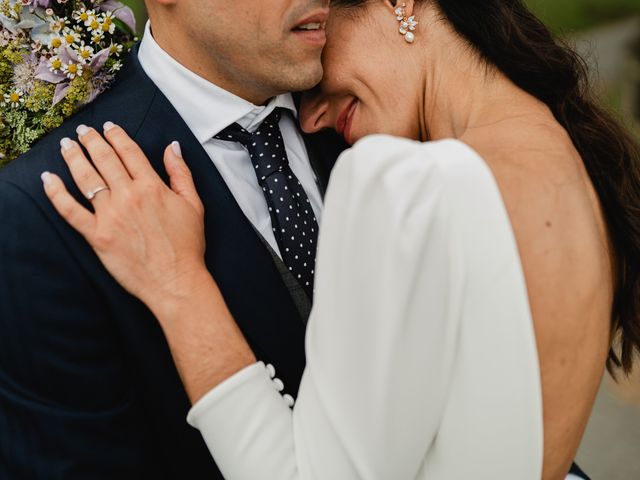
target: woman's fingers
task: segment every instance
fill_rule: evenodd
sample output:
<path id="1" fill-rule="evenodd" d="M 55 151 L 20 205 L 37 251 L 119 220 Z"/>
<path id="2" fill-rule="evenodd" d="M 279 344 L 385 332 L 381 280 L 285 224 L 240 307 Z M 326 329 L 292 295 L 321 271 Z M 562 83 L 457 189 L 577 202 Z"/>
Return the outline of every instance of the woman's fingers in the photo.
<path id="1" fill-rule="evenodd" d="M 90 212 L 77 202 L 67 190 L 59 177 L 48 172 L 44 172 L 41 177 L 44 185 L 46 195 L 50 200 L 57 212 L 74 228 L 86 238 L 90 238 L 95 229 L 95 217 Z"/>
<path id="2" fill-rule="evenodd" d="M 68 138 L 63 138 L 61 142 L 61 149 L 63 157 L 77 186 L 86 197 L 91 200 L 94 206 L 98 207 L 100 203 L 106 201 L 110 196 L 109 190 L 100 190 L 109 186 L 87 158 L 78 143 Z"/>
<path id="3" fill-rule="evenodd" d="M 94 129 L 81 124 L 77 129 L 79 140 L 85 148 L 90 156 L 93 163 L 110 188 L 114 189 L 121 185 L 126 185 L 131 181 L 131 177 L 128 172 L 119 156 L 109 143 Z"/>
<path id="4" fill-rule="evenodd" d="M 124 130 L 120 127 L 111 122 L 104 123 L 104 133 L 106 138 L 119 157 L 122 161 L 132 178 L 148 177 L 159 178 L 146 156 L 136 142 L 134 142 Z"/>
<path id="5" fill-rule="evenodd" d="M 198 213 L 202 214 L 204 210 L 201 200 L 197 192 L 190 169 L 188 167 L 184 161 L 179 142 L 174 142 L 166 148 L 164 158 L 165 167 L 169 176 L 171 189 L 177 194 L 186 200 Z"/>

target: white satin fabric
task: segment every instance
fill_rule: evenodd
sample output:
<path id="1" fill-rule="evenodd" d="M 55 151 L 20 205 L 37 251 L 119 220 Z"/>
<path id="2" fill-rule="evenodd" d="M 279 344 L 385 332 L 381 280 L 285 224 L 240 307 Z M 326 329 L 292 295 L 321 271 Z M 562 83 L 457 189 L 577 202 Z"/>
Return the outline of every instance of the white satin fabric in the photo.
<path id="1" fill-rule="evenodd" d="M 319 244 L 315 301 L 307 332 L 307 365 L 294 410 L 288 409 L 261 363 L 248 367 L 213 390 L 194 406 L 187 420 L 200 431 L 225 477 L 230 480 L 278 479 L 371 480 L 428 479 L 432 480 L 499 479 L 540 480 L 543 454 L 542 401 L 536 345 L 526 287 L 514 235 L 496 182 L 485 162 L 466 145 L 456 140 L 422 143 L 376 135 L 363 140 L 342 155 L 334 171 L 327 196 Z"/>

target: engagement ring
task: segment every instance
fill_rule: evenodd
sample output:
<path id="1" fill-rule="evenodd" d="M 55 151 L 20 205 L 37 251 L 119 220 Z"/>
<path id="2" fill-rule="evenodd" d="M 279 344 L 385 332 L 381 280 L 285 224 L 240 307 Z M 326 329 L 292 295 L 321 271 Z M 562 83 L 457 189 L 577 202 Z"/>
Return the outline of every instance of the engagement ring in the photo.
<path id="1" fill-rule="evenodd" d="M 97 194 L 103 191 L 109 190 L 109 186 L 104 185 L 88 192 L 86 196 L 87 196 L 88 200 L 93 200 Z"/>

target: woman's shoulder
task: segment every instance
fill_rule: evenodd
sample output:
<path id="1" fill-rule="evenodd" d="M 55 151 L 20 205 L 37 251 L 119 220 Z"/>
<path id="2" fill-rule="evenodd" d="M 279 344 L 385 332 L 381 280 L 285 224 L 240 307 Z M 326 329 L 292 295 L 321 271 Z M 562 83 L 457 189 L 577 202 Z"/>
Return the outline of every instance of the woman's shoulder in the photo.
<path id="1" fill-rule="evenodd" d="M 487 193 L 499 194 L 493 174 L 483 159 L 470 147 L 461 141 L 450 139 L 431 142 L 421 142 L 384 135 L 373 135 L 361 140 L 341 155 L 332 174 L 329 192 L 344 188 L 348 190 L 351 201 L 360 204 L 360 208 L 370 204 L 373 197 L 380 197 L 386 200 L 382 203 L 393 210 L 429 200 L 433 207 L 446 208 L 476 201 Z"/>

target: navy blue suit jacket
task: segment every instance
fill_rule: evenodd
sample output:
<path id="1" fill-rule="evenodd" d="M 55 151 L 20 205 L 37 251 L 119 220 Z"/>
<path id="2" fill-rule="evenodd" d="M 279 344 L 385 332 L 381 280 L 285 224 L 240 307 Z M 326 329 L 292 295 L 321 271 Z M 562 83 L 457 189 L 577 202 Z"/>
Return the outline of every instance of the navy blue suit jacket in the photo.
<path id="1" fill-rule="evenodd" d="M 102 266 L 87 243 L 56 214 L 44 194 L 39 174 L 46 170 L 61 175 L 67 186 L 74 185 L 60 155 L 59 140 L 65 136 L 74 137 L 76 125 L 84 124 L 100 128 L 106 120 L 118 123 L 138 142 L 166 181 L 162 160 L 163 149 L 173 140 L 179 140 L 206 209 L 207 266 L 215 277 L 234 316 L 258 357 L 277 366 L 279 376 L 295 396 L 304 366 L 304 324 L 269 253 L 238 206 L 215 167 L 177 112 L 141 69 L 134 50 L 113 88 L 0 172 L 0 479 L 23 479 L 211 479 L 222 478 L 198 432 L 186 424 L 185 417 L 190 406 L 159 325 L 144 305 L 126 293 Z M 308 145 L 321 181 L 326 183 L 331 165 L 340 149 L 337 143 L 315 136 Z M 86 200 L 75 187 L 71 191 L 87 205 Z"/>

